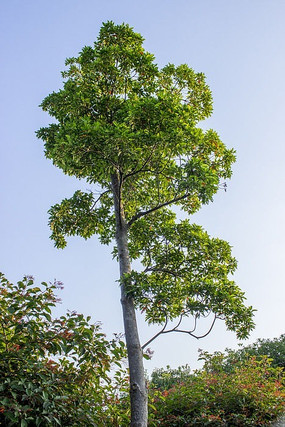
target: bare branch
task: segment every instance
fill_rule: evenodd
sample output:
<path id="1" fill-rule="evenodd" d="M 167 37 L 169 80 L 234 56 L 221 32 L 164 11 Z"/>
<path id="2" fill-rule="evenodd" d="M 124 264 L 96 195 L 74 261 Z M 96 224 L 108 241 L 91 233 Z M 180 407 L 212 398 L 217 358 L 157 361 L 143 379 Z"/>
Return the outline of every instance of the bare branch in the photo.
<path id="1" fill-rule="evenodd" d="M 191 336 L 197 339 L 200 339 L 205 337 L 210 334 L 210 333 L 212 330 L 217 319 L 217 318 L 216 314 L 211 325 L 208 331 L 204 334 L 199 336 L 192 333 L 194 332 L 191 331 L 176 329 L 162 332 L 164 333 L 173 332 L 177 332 L 189 334 Z"/>
<path id="2" fill-rule="evenodd" d="M 204 334 L 199 336 L 192 333 L 196 330 L 197 322 L 197 316 L 195 316 L 194 327 L 192 330 L 186 330 L 178 329 L 182 321 L 183 317 L 183 315 L 181 315 L 179 320 L 176 326 L 168 330 L 166 330 L 166 325 L 167 327 L 168 320 L 166 320 L 166 322 L 164 326 L 161 331 L 160 331 L 156 334 L 142 346 L 142 350 L 159 336 L 163 334 L 174 332 L 185 333 L 197 339 L 200 339 L 205 337 L 210 334 L 213 328 L 216 321 L 219 317 L 215 315 L 215 316 L 211 325 L 208 331 Z"/>
<path id="3" fill-rule="evenodd" d="M 180 316 L 180 318 L 177 325 L 176 325 L 175 329 L 179 327 L 182 321 L 183 315 L 182 313 Z"/>
<path id="4" fill-rule="evenodd" d="M 192 330 L 190 331 L 193 332 L 196 330 L 197 324 L 197 320 L 198 316 L 197 313 L 194 317 L 194 326 Z"/>
<path id="5" fill-rule="evenodd" d="M 168 322 L 168 320 L 166 317 L 166 321 L 164 325 L 164 326 L 161 331 L 160 331 L 156 334 L 150 339 L 141 347 L 142 349 L 142 350 L 158 337 L 160 335 L 163 333 L 164 333 L 166 327 Z"/>

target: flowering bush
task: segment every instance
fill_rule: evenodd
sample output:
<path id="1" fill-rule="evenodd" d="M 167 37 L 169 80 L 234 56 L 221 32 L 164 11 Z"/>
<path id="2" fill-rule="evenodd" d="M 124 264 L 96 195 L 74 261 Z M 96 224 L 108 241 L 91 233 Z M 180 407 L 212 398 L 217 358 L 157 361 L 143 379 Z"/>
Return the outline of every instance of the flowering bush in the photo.
<path id="1" fill-rule="evenodd" d="M 72 311 L 57 319 L 52 319 L 51 310 L 58 301 L 54 293 L 57 287 L 61 287 L 60 283 L 35 285 L 33 277 L 26 277 L 15 285 L 10 283 L 0 273 L 0 426 L 45 426 L 49 425 L 72 426 L 120 425 L 128 415 L 123 414 L 118 404 L 119 394 L 123 391 L 126 384 L 126 375 L 121 363 L 126 353 L 124 343 L 118 340 L 107 341 L 98 324 L 89 324 L 90 318 Z M 115 363 L 118 368 L 110 373 Z"/>
<path id="2" fill-rule="evenodd" d="M 201 357 L 205 360 L 204 368 L 193 375 L 188 376 L 184 383 L 178 383 L 168 390 L 160 390 L 160 396 L 155 398 L 154 408 L 152 412 L 153 426 L 236 426 L 264 426 L 269 424 L 285 411 L 285 381 L 283 368 L 271 367 L 270 360 L 264 357 L 259 360 L 254 356 L 237 364 L 231 372 L 225 372 L 223 366 L 225 356 L 221 353 L 209 354 L 203 353 Z"/>

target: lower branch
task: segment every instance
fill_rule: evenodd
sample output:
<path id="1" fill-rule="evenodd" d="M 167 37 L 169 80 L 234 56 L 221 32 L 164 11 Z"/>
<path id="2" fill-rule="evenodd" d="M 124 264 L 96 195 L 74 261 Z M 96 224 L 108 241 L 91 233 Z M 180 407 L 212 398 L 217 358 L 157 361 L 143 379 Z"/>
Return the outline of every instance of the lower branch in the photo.
<path id="1" fill-rule="evenodd" d="M 163 334 L 166 328 L 168 322 L 167 318 L 164 326 L 161 331 L 160 331 L 156 334 L 141 347 L 142 349 L 142 350 L 158 337 L 159 335 Z"/>
<path id="2" fill-rule="evenodd" d="M 197 323 L 197 316 L 195 316 L 195 320 L 194 327 L 192 330 L 188 330 L 178 329 L 182 321 L 183 317 L 183 315 L 181 315 L 179 320 L 176 326 L 170 329 L 166 330 L 166 329 L 168 321 L 167 319 L 166 322 L 163 328 L 156 334 L 143 345 L 142 348 L 143 349 L 156 339 L 159 336 L 163 334 L 174 332 L 185 333 L 197 339 L 200 339 L 205 337 L 210 334 L 213 328 L 218 317 L 219 316 L 215 315 L 210 327 L 206 333 L 202 335 L 197 335 L 193 333 L 196 329 Z"/>

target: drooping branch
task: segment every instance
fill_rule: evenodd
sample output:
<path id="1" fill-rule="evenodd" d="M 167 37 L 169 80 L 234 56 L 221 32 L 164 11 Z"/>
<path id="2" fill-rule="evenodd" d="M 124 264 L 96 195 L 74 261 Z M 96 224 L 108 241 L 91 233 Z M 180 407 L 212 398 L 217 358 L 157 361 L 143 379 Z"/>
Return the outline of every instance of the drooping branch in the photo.
<path id="1" fill-rule="evenodd" d="M 191 336 L 197 339 L 200 339 L 205 337 L 210 334 L 218 317 L 217 318 L 216 314 L 209 329 L 205 334 L 201 335 L 197 335 L 193 334 L 193 331 L 183 330 L 178 329 L 174 328 L 173 329 L 168 331 L 164 331 L 164 333 L 173 332 L 177 332 L 189 334 Z"/>
<path id="2" fill-rule="evenodd" d="M 163 327 L 160 331 L 151 338 L 142 346 L 142 350 L 152 342 L 159 336 L 163 334 L 174 332 L 185 333 L 197 339 L 200 339 L 205 337 L 210 334 L 213 328 L 216 321 L 219 317 L 215 315 L 211 325 L 207 332 L 205 334 L 201 335 L 196 335 L 193 333 L 196 329 L 197 323 L 197 316 L 194 317 L 194 326 L 192 330 L 188 330 L 178 329 L 182 321 L 183 317 L 183 315 L 181 315 L 177 324 L 177 325 L 170 329 L 166 330 L 167 324 L 168 324 L 168 320 L 166 319 L 165 325 Z"/>

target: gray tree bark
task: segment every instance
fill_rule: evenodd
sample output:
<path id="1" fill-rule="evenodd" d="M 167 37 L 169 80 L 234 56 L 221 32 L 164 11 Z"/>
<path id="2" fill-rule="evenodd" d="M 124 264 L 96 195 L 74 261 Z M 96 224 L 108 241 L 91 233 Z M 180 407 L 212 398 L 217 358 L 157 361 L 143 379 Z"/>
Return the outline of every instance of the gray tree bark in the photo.
<path id="1" fill-rule="evenodd" d="M 147 391 L 144 373 L 143 358 L 143 354 L 139 338 L 133 299 L 126 295 L 124 284 L 121 284 L 121 300 L 123 315 L 124 326 L 128 357 L 129 370 L 130 376 L 130 390 L 131 412 L 131 427 L 146 427 L 148 418 L 147 397 Z M 116 238 L 121 279 L 127 273 L 131 273 L 131 267 L 128 246 L 128 231 L 123 208 L 121 201 L 121 186 L 119 173 L 112 175 L 112 184 L 114 203 L 116 222 Z"/>

